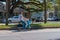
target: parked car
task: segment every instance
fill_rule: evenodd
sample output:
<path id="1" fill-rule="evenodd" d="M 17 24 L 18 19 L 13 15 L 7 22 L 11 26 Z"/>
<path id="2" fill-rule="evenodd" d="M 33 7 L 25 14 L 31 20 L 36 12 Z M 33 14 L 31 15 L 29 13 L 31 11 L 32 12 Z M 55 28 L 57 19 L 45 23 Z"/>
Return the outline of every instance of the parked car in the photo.
<path id="1" fill-rule="evenodd" d="M 54 20 L 54 18 L 47 18 L 47 20 L 52 21 L 50 20 Z"/>
<path id="2" fill-rule="evenodd" d="M 43 21 L 42 17 L 37 17 L 36 22 L 40 22 Z"/>
<path id="3" fill-rule="evenodd" d="M 10 18 L 8 18 L 8 21 L 9 23 L 14 22 L 19 22 L 20 21 L 19 16 L 14 16 Z M 6 22 L 6 19 L 4 19 L 3 22 Z"/>
<path id="4" fill-rule="evenodd" d="M 55 21 L 57 19 L 53 17 L 51 18 L 47 18 L 48 21 Z"/>

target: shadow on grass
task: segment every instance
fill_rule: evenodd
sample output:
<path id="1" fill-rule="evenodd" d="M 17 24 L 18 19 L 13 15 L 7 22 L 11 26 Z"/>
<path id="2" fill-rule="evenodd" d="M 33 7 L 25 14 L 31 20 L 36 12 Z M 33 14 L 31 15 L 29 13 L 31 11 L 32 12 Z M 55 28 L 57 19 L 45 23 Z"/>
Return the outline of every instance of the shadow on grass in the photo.
<path id="1" fill-rule="evenodd" d="M 41 25 L 39 24 L 31 24 L 31 26 L 30 30 L 26 29 L 25 31 L 22 26 L 22 25 L 19 26 L 21 26 L 18 30 L 18 27 L 19 25 L 16 25 L 13 27 L 10 28 L 14 31 L 11 32 L 24 32 L 35 30 L 43 29 Z M 20 28 L 20 31 L 19 30 Z"/>
<path id="2" fill-rule="evenodd" d="M 42 25 L 38 24 L 31 24 L 31 29 L 43 29 Z"/>
<path id="3" fill-rule="evenodd" d="M 42 25 L 38 24 L 31 24 L 31 29 L 43 29 Z M 16 30 L 18 26 L 23 28 L 22 25 L 13 25 L 15 26 L 10 28 L 14 30 L 15 29 Z"/>

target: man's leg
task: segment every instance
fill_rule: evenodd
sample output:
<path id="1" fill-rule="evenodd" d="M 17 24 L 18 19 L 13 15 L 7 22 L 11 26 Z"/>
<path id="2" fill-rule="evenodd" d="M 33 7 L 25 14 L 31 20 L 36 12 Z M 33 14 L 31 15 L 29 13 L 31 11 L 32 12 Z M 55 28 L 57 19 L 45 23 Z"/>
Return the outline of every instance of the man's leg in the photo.
<path id="1" fill-rule="evenodd" d="M 28 20 L 27 23 L 27 27 L 29 31 L 31 28 L 30 24 L 32 23 Z"/>
<path id="2" fill-rule="evenodd" d="M 26 29 L 26 24 L 23 20 L 22 22 L 23 26 L 23 29 Z"/>

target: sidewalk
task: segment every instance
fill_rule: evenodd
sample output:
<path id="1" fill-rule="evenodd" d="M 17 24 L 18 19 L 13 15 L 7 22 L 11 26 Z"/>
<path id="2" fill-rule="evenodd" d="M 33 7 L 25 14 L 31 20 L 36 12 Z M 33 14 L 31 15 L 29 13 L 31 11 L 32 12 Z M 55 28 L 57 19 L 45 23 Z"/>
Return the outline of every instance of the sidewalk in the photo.
<path id="1" fill-rule="evenodd" d="M 16 30 L 4 30 L 0 31 L 0 40 L 56 40 L 60 39 L 60 28 L 56 28 L 58 29 L 42 29 L 38 30 L 26 31 L 17 32 Z"/>

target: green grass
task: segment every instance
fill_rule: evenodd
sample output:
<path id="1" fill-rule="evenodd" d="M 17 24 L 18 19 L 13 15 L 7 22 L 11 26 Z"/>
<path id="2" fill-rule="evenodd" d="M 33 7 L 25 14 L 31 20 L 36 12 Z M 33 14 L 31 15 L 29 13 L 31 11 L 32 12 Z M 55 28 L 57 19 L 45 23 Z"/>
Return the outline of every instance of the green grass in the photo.
<path id="1" fill-rule="evenodd" d="M 60 23 L 55 23 L 51 22 L 53 23 L 49 22 L 45 24 L 43 23 L 40 24 L 44 27 L 60 27 Z"/>
<path id="2" fill-rule="evenodd" d="M 7 25 L 9 26 L 4 25 L 0 25 L 0 28 L 11 28 L 15 26 L 13 25 Z"/>
<path id="3" fill-rule="evenodd" d="M 44 22 L 37 24 L 31 24 L 31 26 L 38 27 L 60 27 L 60 23 L 58 22 L 47 22 L 45 25 Z M 7 25 L 9 26 L 4 25 L 0 25 L 0 28 L 11 28 L 16 26 L 14 25 Z"/>
<path id="4" fill-rule="evenodd" d="M 60 23 L 56 22 L 47 22 L 45 25 L 43 22 L 39 24 L 33 24 L 30 26 L 36 26 L 39 27 L 37 26 L 44 27 L 60 27 Z"/>

